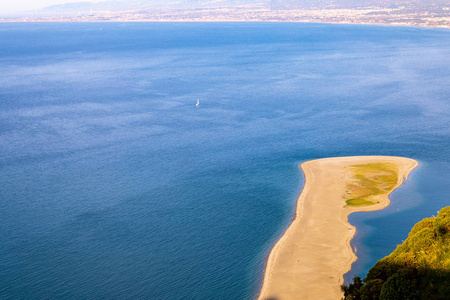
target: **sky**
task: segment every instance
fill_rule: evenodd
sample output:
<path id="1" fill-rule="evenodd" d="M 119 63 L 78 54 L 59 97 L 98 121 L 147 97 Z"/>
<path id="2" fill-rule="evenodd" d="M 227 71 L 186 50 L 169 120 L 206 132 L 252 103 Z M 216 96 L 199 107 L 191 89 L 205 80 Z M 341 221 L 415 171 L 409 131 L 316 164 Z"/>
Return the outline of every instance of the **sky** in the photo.
<path id="1" fill-rule="evenodd" d="M 98 2 L 100 1 L 82 0 L 0 0 L 0 15 L 11 14 L 20 12 L 31 11 L 42 8 L 48 6 L 57 4 L 61 4 L 73 2 Z"/>

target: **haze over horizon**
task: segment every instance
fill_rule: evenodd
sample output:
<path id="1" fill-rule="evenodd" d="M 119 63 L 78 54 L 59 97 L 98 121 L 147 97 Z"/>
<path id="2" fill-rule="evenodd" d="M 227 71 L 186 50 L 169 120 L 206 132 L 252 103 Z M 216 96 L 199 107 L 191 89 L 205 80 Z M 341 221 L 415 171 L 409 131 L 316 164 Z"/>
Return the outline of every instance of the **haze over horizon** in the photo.
<path id="1" fill-rule="evenodd" d="M 16 1 L 6 1 L 0 2 L 0 15 L 14 14 L 18 14 L 34 10 L 38 10 L 48 6 L 69 3 L 75 1 L 70 0 L 35 0 L 37 1 L 29 0 L 18 0 Z"/>

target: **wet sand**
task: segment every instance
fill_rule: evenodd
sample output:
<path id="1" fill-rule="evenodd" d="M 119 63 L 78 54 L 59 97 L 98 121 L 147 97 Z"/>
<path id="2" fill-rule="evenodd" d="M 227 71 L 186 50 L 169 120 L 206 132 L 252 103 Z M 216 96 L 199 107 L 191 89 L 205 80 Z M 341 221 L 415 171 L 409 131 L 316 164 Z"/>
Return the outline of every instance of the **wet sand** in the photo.
<path id="1" fill-rule="evenodd" d="M 352 264 L 357 258 L 351 247 L 350 242 L 356 232 L 355 228 L 348 223 L 348 215 L 353 212 L 360 211 L 371 211 L 383 209 L 389 205 L 389 194 L 404 182 L 408 175 L 418 164 L 415 160 L 399 157 L 375 156 L 329 158 L 310 161 L 300 164 L 305 176 L 305 185 L 298 199 L 295 217 L 291 224 L 272 250 L 268 258 L 265 272 L 263 285 L 258 299 L 262 300 L 313 299 L 340 299 L 343 295 L 339 287 L 343 282 L 343 275 L 350 270 Z M 398 169 L 398 178 L 397 182 L 392 190 L 376 197 L 377 204 L 366 206 L 346 206 L 346 200 L 343 196 L 349 183 L 353 180 L 348 166 L 372 163 L 375 162 L 389 162 L 395 164 Z"/>

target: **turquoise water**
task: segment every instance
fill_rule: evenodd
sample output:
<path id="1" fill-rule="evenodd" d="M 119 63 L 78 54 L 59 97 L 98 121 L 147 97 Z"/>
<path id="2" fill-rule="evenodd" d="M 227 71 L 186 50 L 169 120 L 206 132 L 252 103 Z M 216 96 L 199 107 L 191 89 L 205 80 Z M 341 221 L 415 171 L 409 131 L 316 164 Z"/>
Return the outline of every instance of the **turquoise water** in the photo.
<path id="1" fill-rule="evenodd" d="M 292 220 L 296 199 L 302 187 L 303 176 L 297 164 L 315 158 L 351 155 L 394 155 L 415 158 L 421 163 L 406 184 L 393 193 L 391 206 L 382 211 L 352 214 L 349 220 L 359 228 L 355 241 L 359 258 L 346 278 L 364 274 L 376 260 L 391 252 L 406 236 L 413 224 L 449 204 L 448 191 L 450 184 L 450 105 L 450 31 L 441 29 L 345 25 L 272 23 L 95 23 L 27 24 L 0 24 L 0 253 L 0 299 L 137 299 L 254 299 L 258 293 L 267 256 L 271 248 Z"/>

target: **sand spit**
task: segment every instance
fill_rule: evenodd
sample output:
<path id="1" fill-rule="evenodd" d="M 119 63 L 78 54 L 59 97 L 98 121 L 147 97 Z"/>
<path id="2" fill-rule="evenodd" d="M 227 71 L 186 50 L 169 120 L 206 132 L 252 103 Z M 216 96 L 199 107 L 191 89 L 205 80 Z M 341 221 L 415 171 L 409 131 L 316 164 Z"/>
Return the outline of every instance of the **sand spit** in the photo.
<path id="1" fill-rule="evenodd" d="M 348 223 L 348 215 L 353 212 L 360 211 L 370 211 L 383 209 L 389 205 L 389 194 L 406 180 L 408 175 L 418 164 L 415 160 L 400 157 L 378 156 L 361 156 L 357 157 L 349 157 L 329 158 L 310 161 L 300 164 L 305 176 L 305 185 L 298 199 L 295 218 L 284 234 L 276 244 L 269 255 L 265 272 L 263 285 L 258 300 L 319 299 L 340 299 L 343 295 L 340 290 L 340 286 L 343 282 L 343 275 L 350 270 L 351 264 L 356 260 L 356 256 L 351 247 L 350 242 L 356 232 L 355 228 Z M 385 163 L 398 169 L 396 184 L 394 172 L 394 180 L 389 191 L 384 192 L 369 197 L 377 203 L 369 206 L 346 206 L 346 200 L 345 195 L 349 193 L 348 189 L 356 180 L 353 171 L 353 166 L 375 163 Z M 385 177 L 380 176 L 381 180 Z"/>

